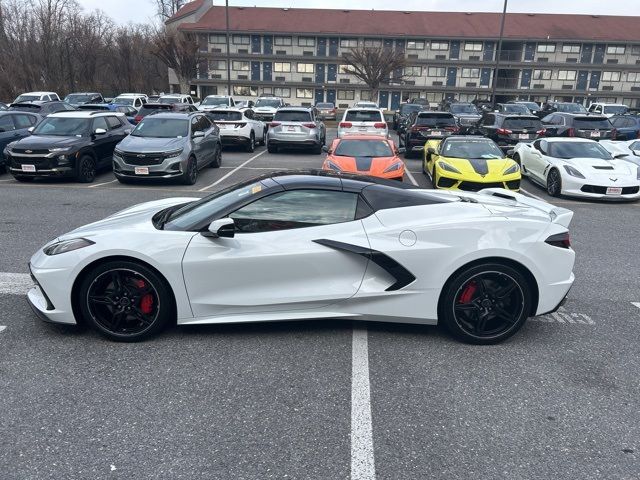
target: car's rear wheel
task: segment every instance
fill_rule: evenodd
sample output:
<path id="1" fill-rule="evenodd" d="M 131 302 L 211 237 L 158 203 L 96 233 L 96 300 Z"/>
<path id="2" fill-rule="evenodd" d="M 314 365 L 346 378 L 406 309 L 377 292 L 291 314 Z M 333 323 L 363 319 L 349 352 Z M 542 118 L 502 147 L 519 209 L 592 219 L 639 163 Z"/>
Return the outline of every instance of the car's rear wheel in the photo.
<path id="1" fill-rule="evenodd" d="M 182 175 L 182 183 L 186 185 L 193 185 L 197 182 L 198 172 L 196 160 L 194 157 L 190 157 L 187 162 L 186 168 Z"/>
<path id="2" fill-rule="evenodd" d="M 221 167 L 222 163 L 222 145 L 218 145 L 214 154 L 214 158 L 213 159 L 209 165 L 212 168 L 217 168 Z"/>
<path id="3" fill-rule="evenodd" d="M 255 136 L 253 132 L 254 131 L 252 131 L 246 145 L 246 151 L 250 153 L 254 152 L 255 148 Z"/>
<path id="4" fill-rule="evenodd" d="M 258 144 L 261 146 L 262 146 L 266 145 L 267 129 L 265 128 L 263 132 L 263 135 L 261 140 L 260 140 Z"/>
<path id="5" fill-rule="evenodd" d="M 448 330 L 455 336 L 465 342 L 479 344 L 491 344 L 500 342 L 516 333 L 525 322 L 531 310 L 531 287 L 525 277 L 517 270 L 506 265 L 490 263 L 471 267 L 458 273 L 447 285 L 442 294 L 439 306 L 439 315 Z"/>
<path id="6" fill-rule="evenodd" d="M 555 197 L 559 197 L 561 193 L 562 186 L 562 182 L 560 174 L 556 169 L 552 169 L 548 174 L 547 179 L 547 191 L 550 196 Z"/>
<path id="7" fill-rule="evenodd" d="M 267 143 L 267 149 L 269 153 L 277 153 L 278 151 L 278 147 L 269 143 Z"/>
<path id="8" fill-rule="evenodd" d="M 78 305 L 84 319 L 103 335 L 113 340 L 129 342 L 142 340 L 160 331 L 174 317 L 175 307 L 172 293 L 166 281 L 154 271 L 144 265 L 127 261 L 113 261 L 99 265 L 85 276 L 78 292 Z"/>
<path id="9" fill-rule="evenodd" d="M 96 176 L 96 163 L 94 159 L 89 155 L 84 155 L 79 159 L 78 163 L 76 175 L 76 180 L 81 183 L 89 183 L 93 182 Z"/>

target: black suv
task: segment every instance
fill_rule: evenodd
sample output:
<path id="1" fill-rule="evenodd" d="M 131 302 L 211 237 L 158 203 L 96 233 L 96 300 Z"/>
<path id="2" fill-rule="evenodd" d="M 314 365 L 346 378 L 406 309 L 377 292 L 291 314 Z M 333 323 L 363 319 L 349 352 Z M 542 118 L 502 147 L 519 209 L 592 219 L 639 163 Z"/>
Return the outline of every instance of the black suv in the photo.
<path id="1" fill-rule="evenodd" d="M 611 140 L 616 138 L 615 128 L 607 116 L 588 114 L 577 114 L 556 112 L 547 116 L 542 119 L 546 133 L 545 135 L 551 137 L 579 137 L 592 139 L 594 140 L 607 139 Z"/>
<path id="2" fill-rule="evenodd" d="M 34 113 L 44 117 L 54 113 L 68 111 L 74 111 L 75 107 L 63 101 L 51 101 L 47 102 L 29 103 L 26 102 L 10 104 L 9 110 L 14 111 L 21 111 Z"/>
<path id="3" fill-rule="evenodd" d="M 448 112 L 426 111 L 412 113 L 409 118 L 404 136 L 399 136 L 400 144 L 406 148 L 405 158 L 410 158 L 414 151 L 422 151 L 427 140 L 432 139 L 441 139 L 460 132 L 454 115 Z"/>
<path id="4" fill-rule="evenodd" d="M 453 114 L 461 130 L 461 134 L 474 134 L 478 123 L 481 120 L 482 116 L 474 104 L 461 102 L 446 102 L 443 107 L 443 110 Z"/>
<path id="5" fill-rule="evenodd" d="M 578 103 L 566 102 L 546 102 L 542 107 L 536 114 L 539 118 L 543 118 L 551 113 L 559 112 L 561 113 L 565 113 L 586 114 L 587 112 L 586 108 L 582 105 Z"/>
<path id="6" fill-rule="evenodd" d="M 410 103 L 404 103 L 399 106 L 399 109 L 394 112 L 393 121 L 393 129 L 397 131 L 399 135 L 404 133 L 404 129 L 406 128 L 406 123 L 411 113 L 420 111 L 425 109 L 425 105 Z"/>
<path id="7" fill-rule="evenodd" d="M 496 103 L 493 109 L 494 112 L 499 113 L 513 114 L 522 115 L 532 115 L 532 113 L 527 106 L 521 104 L 511 103 Z"/>
<path id="8" fill-rule="evenodd" d="M 82 183 L 93 182 L 97 169 L 110 167 L 112 163 L 112 154 L 117 143 L 130 133 L 132 128 L 123 114 L 112 112 L 96 112 L 76 111 L 52 114 L 37 125 L 30 136 L 11 143 L 7 146 L 5 153 L 10 173 L 19 181 L 30 181 L 37 177 L 71 177 Z"/>
<path id="9" fill-rule="evenodd" d="M 495 141 L 501 149 L 507 150 L 512 146 L 520 142 L 530 142 L 535 140 L 544 134 L 543 126 L 541 121 L 538 117 L 531 115 L 522 115 L 488 112 L 484 114 L 479 126 L 479 130 L 481 134 Z"/>

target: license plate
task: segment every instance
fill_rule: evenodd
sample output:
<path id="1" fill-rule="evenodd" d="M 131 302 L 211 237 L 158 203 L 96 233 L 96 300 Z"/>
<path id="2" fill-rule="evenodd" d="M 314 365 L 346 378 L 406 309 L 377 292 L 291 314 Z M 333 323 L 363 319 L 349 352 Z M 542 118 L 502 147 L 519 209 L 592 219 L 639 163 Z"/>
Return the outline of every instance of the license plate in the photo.
<path id="1" fill-rule="evenodd" d="M 621 195 L 622 193 L 622 188 L 620 187 L 607 187 L 606 194 L 609 195 Z"/>
<path id="2" fill-rule="evenodd" d="M 36 172 L 36 170 L 35 165 L 22 165 L 22 171 L 25 172 Z"/>
<path id="3" fill-rule="evenodd" d="M 136 175 L 148 175 L 149 173 L 149 168 L 147 167 L 135 167 L 134 171 Z"/>
<path id="4" fill-rule="evenodd" d="M 287 129 L 288 132 L 297 132 L 297 127 L 291 126 L 290 125 Z"/>
<path id="5" fill-rule="evenodd" d="M 600 132 L 598 131 L 595 131 L 591 132 L 590 136 L 592 137 L 599 138 L 600 136 Z"/>
<path id="6" fill-rule="evenodd" d="M 520 139 L 529 139 L 529 134 L 519 134 L 518 137 Z"/>
<path id="7" fill-rule="evenodd" d="M 359 131 L 365 132 L 367 131 L 367 127 L 365 126 L 361 126 L 363 127 L 359 127 Z"/>
<path id="8" fill-rule="evenodd" d="M 441 136 L 442 135 L 442 131 L 431 131 L 431 135 L 437 136 Z"/>

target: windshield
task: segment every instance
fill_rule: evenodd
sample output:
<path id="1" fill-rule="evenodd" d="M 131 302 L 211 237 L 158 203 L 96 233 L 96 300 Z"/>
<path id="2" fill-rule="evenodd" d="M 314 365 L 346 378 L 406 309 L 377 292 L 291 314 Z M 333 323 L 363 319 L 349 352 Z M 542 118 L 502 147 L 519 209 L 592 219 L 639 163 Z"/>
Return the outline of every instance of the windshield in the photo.
<path id="1" fill-rule="evenodd" d="M 317 105 L 316 103 L 316 108 L 321 109 L 331 109 L 335 108 L 334 104 L 332 103 L 318 103 Z"/>
<path id="2" fill-rule="evenodd" d="M 159 102 L 157 103 L 169 103 L 167 104 L 176 103 L 181 103 L 182 101 L 183 100 L 179 97 L 171 96 L 163 96 L 159 98 Z"/>
<path id="3" fill-rule="evenodd" d="M 578 129 L 611 129 L 612 125 L 608 118 L 604 117 L 574 117 L 574 127 Z"/>
<path id="4" fill-rule="evenodd" d="M 390 157 L 394 155 L 387 141 L 383 140 L 366 140 L 348 139 L 340 141 L 334 153 L 336 156 L 359 157 Z"/>
<path id="5" fill-rule="evenodd" d="M 534 117 L 526 117 L 524 118 L 506 118 L 503 124 L 503 128 L 514 129 L 528 129 L 539 130 L 543 129 L 543 126 L 541 120 Z"/>
<path id="6" fill-rule="evenodd" d="M 212 112 L 207 112 L 207 116 L 217 121 L 237 121 L 242 120 L 242 113 L 233 111 L 221 111 L 217 110 Z"/>
<path id="7" fill-rule="evenodd" d="M 157 105 L 157 103 L 154 107 L 150 107 L 144 106 L 139 110 L 138 115 L 139 116 L 143 116 L 148 115 L 153 112 L 166 111 L 171 111 L 172 107 L 168 105 Z"/>
<path id="8" fill-rule="evenodd" d="M 508 105 L 504 105 L 504 112 L 509 113 L 530 114 L 530 111 L 526 106 L 518 104 L 506 104 Z"/>
<path id="9" fill-rule="evenodd" d="M 623 105 L 615 105 L 613 106 L 605 106 L 604 109 L 604 113 L 607 114 L 623 114 L 627 112 L 629 108 Z"/>
<path id="10" fill-rule="evenodd" d="M 280 101 L 275 99 L 260 99 L 256 102 L 255 107 L 271 107 L 276 108 L 281 106 L 282 105 Z"/>
<path id="11" fill-rule="evenodd" d="M 373 102 L 358 102 L 354 105 L 358 107 L 377 108 L 377 104 Z"/>
<path id="12" fill-rule="evenodd" d="M 403 115 L 407 115 L 413 112 L 417 112 L 422 110 L 424 107 L 423 105 L 415 104 L 404 104 L 400 106 L 400 114 Z"/>
<path id="13" fill-rule="evenodd" d="M 455 120 L 453 116 L 448 114 L 421 114 L 417 116 L 416 125 L 422 125 L 432 127 L 438 127 L 455 126 Z"/>
<path id="14" fill-rule="evenodd" d="M 276 112 L 274 117 L 274 121 L 297 122 L 310 122 L 311 118 L 310 113 L 302 111 L 284 111 L 280 110 Z"/>
<path id="15" fill-rule="evenodd" d="M 557 112 L 576 113 L 586 113 L 587 111 L 585 107 L 579 104 L 571 103 L 568 103 L 564 104 L 557 104 Z"/>
<path id="16" fill-rule="evenodd" d="M 134 103 L 134 98 L 128 97 L 117 97 L 111 102 L 114 104 L 127 105 L 132 106 Z"/>
<path id="17" fill-rule="evenodd" d="M 88 135 L 89 129 L 90 119 L 86 118 L 49 117 L 44 120 L 37 126 L 33 132 L 34 135 L 74 136 L 84 136 Z"/>
<path id="18" fill-rule="evenodd" d="M 504 158 L 504 154 L 502 152 L 493 141 L 479 140 L 466 140 L 462 141 L 456 140 L 451 140 L 446 142 L 445 141 L 441 154 L 444 156 L 453 158 L 476 159 L 499 159 Z"/>
<path id="19" fill-rule="evenodd" d="M 15 103 L 27 102 L 38 101 L 40 100 L 40 96 L 36 95 L 26 95 L 24 94 L 17 97 L 14 102 Z"/>
<path id="20" fill-rule="evenodd" d="M 346 112 L 345 116 L 344 121 L 351 122 L 383 122 L 384 120 L 381 111 L 377 110 L 351 110 Z"/>
<path id="21" fill-rule="evenodd" d="M 93 98 L 93 95 L 83 94 L 70 94 L 65 97 L 64 101 L 71 103 L 85 103 L 89 101 Z"/>
<path id="22" fill-rule="evenodd" d="M 454 104 L 450 106 L 450 111 L 453 113 L 461 113 L 478 114 L 476 107 L 470 104 L 468 105 L 458 105 Z"/>
<path id="23" fill-rule="evenodd" d="M 519 102 L 518 104 L 526 106 L 529 109 L 533 111 L 536 111 L 540 109 L 540 107 L 534 102 Z"/>
<path id="24" fill-rule="evenodd" d="M 208 106 L 223 105 L 229 105 L 229 100 L 225 97 L 206 97 L 201 104 L 202 105 Z"/>
<path id="25" fill-rule="evenodd" d="M 548 155 L 552 157 L 565 159 L 588 158 L 603 159 L 608 160 L 612 158 L 611 154 L 603 147 L 598 143 L 594 141 L 575 142 L 549 142 L 548 147 Z"/>
<path id="26" fill-rule="evenodd" d="M 189 126 L 189 119 L 161 118 L 151 118 L 147 116 L 136 127 L 131 134 L 131 136 L 141 137 L 162 138 L 183 138 L 188 136 Z"/>

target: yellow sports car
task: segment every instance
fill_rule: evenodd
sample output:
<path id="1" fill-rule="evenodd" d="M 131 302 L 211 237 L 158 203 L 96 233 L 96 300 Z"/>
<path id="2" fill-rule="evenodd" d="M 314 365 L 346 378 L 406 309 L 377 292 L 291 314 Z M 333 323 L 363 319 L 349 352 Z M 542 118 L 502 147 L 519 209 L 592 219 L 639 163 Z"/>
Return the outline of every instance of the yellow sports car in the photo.
<path id="1" fill-rule="evenodd" d="M 424 149 L 423 172 L 431 178 L 434 188 L 449 189 L 456 189 L 468 191 L 478 191 L 484 188 L 503 188 L 515 191 L 520 189 L 521 174 L 519 165 L 513 160 L 506 157 L 493 140 L 487 138 L 474 136 L 451 136 L 441 140 L 436 139 L 427 141 Z"/>

